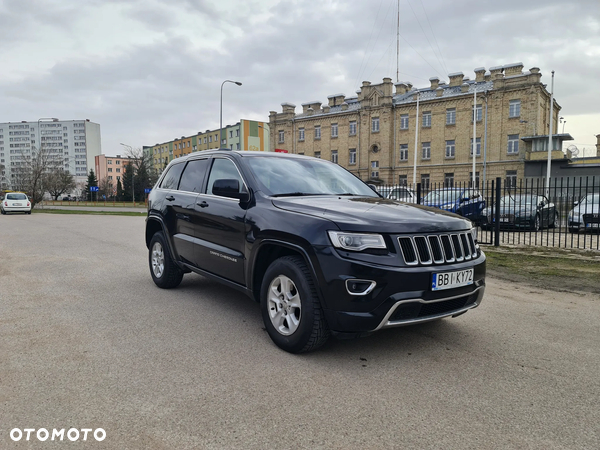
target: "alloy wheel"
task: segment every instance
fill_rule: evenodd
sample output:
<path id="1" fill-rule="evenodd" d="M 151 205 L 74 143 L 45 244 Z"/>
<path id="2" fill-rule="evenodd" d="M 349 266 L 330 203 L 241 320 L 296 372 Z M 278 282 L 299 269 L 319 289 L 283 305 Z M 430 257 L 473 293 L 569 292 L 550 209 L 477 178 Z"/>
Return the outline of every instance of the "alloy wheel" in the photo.
<path id="1" fill-rule="evenodd" d="M 151 255 L 152 270 L 155 277 L 158 278 L 162 277 L 165 268 L 165 264 L 164 251 L 162 246 L 159 242 L 155 242 L 152 248 L 152 257 Z"/>
<path id="2" fill-rule="evenodd" d="M 273 279 L 269 286 L 268 297 L 268 311 L 271 322 L 276 330 L 281 334 L 287 336 L 292 334 L 297 330 L 300 323 L 301 315 L 301 301 L 299 293 L 293 280 L 284 275 L 280 275 Z"/>

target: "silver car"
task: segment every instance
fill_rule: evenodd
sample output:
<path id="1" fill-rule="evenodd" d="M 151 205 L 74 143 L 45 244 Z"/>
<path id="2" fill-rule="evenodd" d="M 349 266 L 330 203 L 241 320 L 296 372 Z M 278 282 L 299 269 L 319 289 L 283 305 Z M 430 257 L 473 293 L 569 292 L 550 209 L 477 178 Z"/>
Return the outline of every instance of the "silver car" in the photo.
<path id="1" fill-rule="evenodd" d="M 600 231 L 600 193 L 592 193 L 583 198 L 580 202 L 576 202 L 573 209 L 568 213 L 568 226 L 569 232 L 574 233 L 578 232 L 579 230 Z"/>

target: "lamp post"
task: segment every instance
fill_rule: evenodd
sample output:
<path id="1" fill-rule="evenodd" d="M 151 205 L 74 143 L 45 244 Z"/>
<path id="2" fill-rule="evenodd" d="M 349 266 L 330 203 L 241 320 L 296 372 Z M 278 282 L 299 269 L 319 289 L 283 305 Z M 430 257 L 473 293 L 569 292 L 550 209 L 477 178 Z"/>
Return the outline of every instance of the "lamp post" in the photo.
<path id="1" fill-rule="evenodd" d="M 229 80 L 226 80 L 222 82 L 220 92 L 220 123 L 219 144 L 219 148 L 221 147 L 223 138 L 222 133 L 222 117 L 223 95 L 223 87 L 225 83 L 232 83 L 241 86 L 242 84 L 241 82 Z"/>
<path id="2" fill-rule="evenodd" d="M 133 161 L 129 164 L 131 165 L 132 173 L 132 198 L 133 206 L 135 206 L 134 189 L 134 179 L 135 169 L 133 165 Z M 131 146 L 126 144 L 121 143 L 119 144 L 129 149 L 130 155 L 133 151 L 133 150 Z"/>

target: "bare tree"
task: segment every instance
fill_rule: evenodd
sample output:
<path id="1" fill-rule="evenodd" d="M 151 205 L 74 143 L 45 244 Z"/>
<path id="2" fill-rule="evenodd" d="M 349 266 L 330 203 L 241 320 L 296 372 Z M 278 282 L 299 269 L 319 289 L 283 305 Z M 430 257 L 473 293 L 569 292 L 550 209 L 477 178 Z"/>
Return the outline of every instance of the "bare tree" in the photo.
<path id="1" fill-rule="evenodd" d="M 19 160 L 11 171 L 15 175 L 14 179 L 11 183 L 13 189 L 25 192 L 29 197 L 33 208 L 38 203 L 42 201 L 46 190 L 44 182 L 47 175 L 62 169 L 62 151 L 42 145 L 39 149 L 32 147 L 30 155 L 22 151 Z"/>
<path id="2" fill-rule="evenodd" d="M 45 174 L 43 181 L 43 187 L 56 201 L 63 193 L 70 193 L 75 187 L 75 181 L 73 175 L 62 169 L 57 169 Z"/>
<path id="3" fill-rule="evenodd" d="M 133 168 L 135 169 L 133 182 L 135 193 L 135 199 L 143 199 L 145 195 L 143 189 L 152 187 L 157 181 L 159 174 L 154 167 L 152 163 L 152 156 L 143 152 L 143 149 L 139 148 L 132 148 L 127 150 L 125 154 L 127 157 L 132 159 Z"/>
<path id="4" fill-rule="evenodd" d="M 112 197 L 115 195 L 114 188 L 112 181 L 107 177 L 106 177 L 101 180 L 100 180 L 98 184 L 99 188 L 99 195 L 105 195 L 107 199 L 108 198 Z"/>

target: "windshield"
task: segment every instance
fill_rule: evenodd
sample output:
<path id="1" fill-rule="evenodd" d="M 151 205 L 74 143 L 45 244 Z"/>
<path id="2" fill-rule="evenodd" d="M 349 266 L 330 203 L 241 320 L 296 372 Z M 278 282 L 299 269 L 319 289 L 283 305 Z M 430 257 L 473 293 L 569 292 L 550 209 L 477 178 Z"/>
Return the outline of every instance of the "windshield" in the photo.
<path id="1" fill-rule="evenodd" d="M 430 192 L 425 198 L 424 201 L 428 203 L 437 203 L 441 204 L 446 203 L 453 203 L 457 201 L 460 197 L 462 190 L 449 189 L 451 190 L 438 190 Z"/>
<path id="2" fill-rule="evenodd" d="M 273 157 L 252 156 L 248 158 L 248 164 L 263 191 L 271 196 L 300 195 L 352 195 L 374 197 L 379 197 L 376 193 L 359 179 L 338 165 L 315 158 Z"/>
<path id="3" fill-rule="evenodd" d="M 518 195 L 516 196 L 506 196 L 500 199 L 502 204 L 507 204 L 526 205 L 537 204 L 538 197 L 529 195 Z"/>
<path id="4" fill-rule="evenodd" d="M 582 203 L 586 203 L 589 204 L 596 205 L 600 204 L 600 194 L 590 194 L 586 196 Z"/>
<path id="5" fill-rule="evenodd" d="M 26 200 L 27 198 L 28 197 L 24 194 L 7 194 L 6 199 L 9 200 Z"/>

